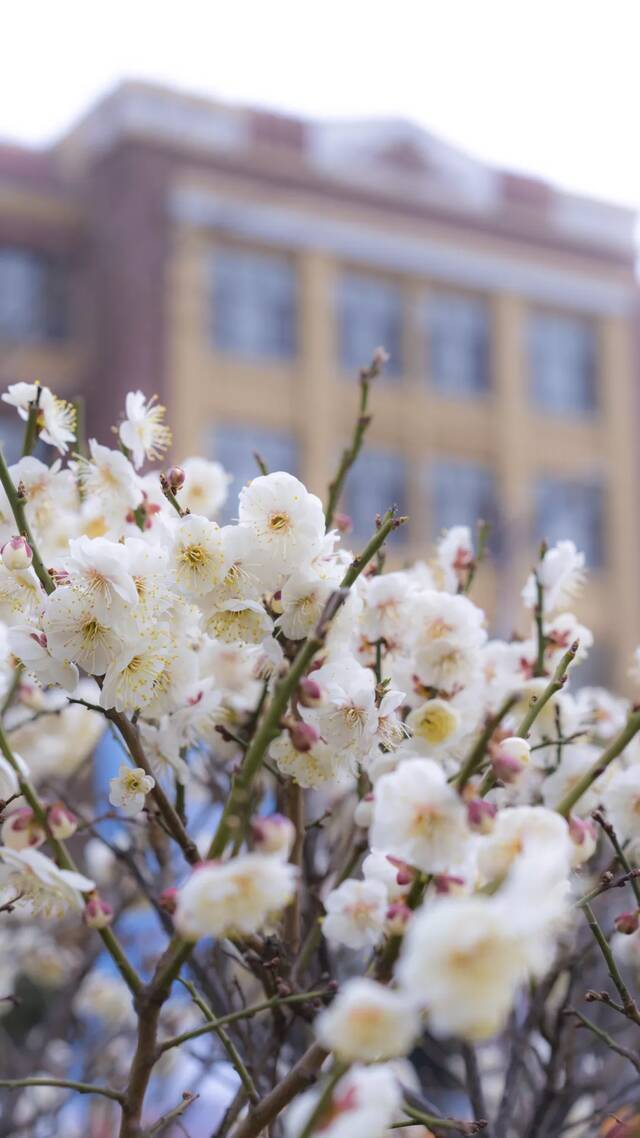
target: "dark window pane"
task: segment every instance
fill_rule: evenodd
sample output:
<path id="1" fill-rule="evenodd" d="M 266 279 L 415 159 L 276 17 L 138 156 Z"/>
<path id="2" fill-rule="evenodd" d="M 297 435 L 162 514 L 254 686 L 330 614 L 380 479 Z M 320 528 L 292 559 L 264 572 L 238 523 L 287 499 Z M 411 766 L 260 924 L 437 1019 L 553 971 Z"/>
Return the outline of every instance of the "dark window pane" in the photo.
<path id="1" fill-rule="evenodd" d="M 529 323 L 528 349 L 529 353 L 530 384 L 533 402 L 546 411 L 558 414 L 588 414 L 596 410 L 597 398 L 597 356 L 595 331 L 592 324 L 585 320 L 567 315 L 538 312 L 531 315 Z"/>
<path id="2" fill-rule="evenodd" d="M 389 360 L 385 366 L 384 374 L 390 377 L 398 377 L 403 370 L 402 349 L 403 321 L 403 296 L 401 288 L 396 284 L 357 274 L 346 274 L 340 279 L 337 298 L 338 316 L 339 356 L 341 368 L 356 376 L 360 368 L 369 363 L 376 348 L 383 347 L 389 355 Z"/>
<path id="3" fill-rule="evenodd" d="M 270 471 L 284 471 L 298 475 L 298 448 L 296 439 L 286 432 L 248 424 L 220 424 L 214 431 L 212 457 L 220 462 L 233 479 L 229 486 L 228 497 L 222 511 L 221 521 L 227 522 L 238 517 L 238 495 L 243 486 L 260 473 L 253 452 L 258 451 Z"/>
<path id="4" fill-rule="evenodd" d="M 221 249 L 214 254 L 212 265 L 212 298 L 213 308 L 211 333 L 214 346 L 223 351 L 256 358 L 285 359 L 294 357 L 296 345 L 295 271 L 288 257 L 242 249 Z"/>
<path id="5" fill-rule="evenodd" d="M 488 549 L 495 554 L 499 554 L 501 543 L 501 533 L 496 478 L 493 470 L 486 465 L 456 458 L 456 459 L 437 459 L 428 470 L 428 475 L 432 481 L 431 496 L 433 515 L 433 535 L 437 538 L 442 531 L 456 525 L 468 525 L 474 533 L 477 522 L 482 520 L 490 524 Z"/>
<path id="6" fill-rule="evenodd" d="M 26 424 L 20 419 L 15 409 L 11 409 L 11 414 L 8 407 L 4 404 L 5 410 L 0 411 L 0 443 L 5 459 L 9 465 L 16 463 L 22 455 L 22 451 Z M 38 453 L 35 457 L 41 457 Z"/>
<path id="7" fill-rule="evenodd" d="M 575 690 L 583 687 L 604 686 L 610 690 L 615 688 L 615 662 L 611 647 L 608 643 L 597 639 L 589 650 L 587 658 L 571 670 L 571 689 Z"/>
<path id="8" fill-rule="evenodd" d="M 369 448 L 359 456 L 347 479 L 344 508 L 353 521 L 353 537 L 358 540 L 366 540 L 374 531 L 376 515 L 383 513 L 393 505 L 397 506 L 401 514 L 407 514 L 407 472 L 405 459 L 397 453 L 383 449 Z M 396 530 L 391 540 L 400 543 L 407 541 L 407 525 Z"/>
<path id="9" fill-rule="evenodd" d="M 0 249 L 0 339 L 6 342 L 36 342 L 62 338 L 68 334 L 68 311 L 67 278 L 64 264 L 30 251 L 6 247 Z"/>
<path id="10" fill-rule="evenodd" d="M 604 564 L 604 516 L 605 496 L 603 487 L 599 481 L 584 482 L 544 476 L 538 480 L 535 487 L 535 530 L 534 537 L 536 544 L 545 538 L 551 545 L 560 540 L 569 539 L 574 541 L 578 549 L 585 553 L 587 564 L 596 569 Z"/>
<path id="11" fill-rule="evenodd" d="M 488 391 L 490 384 L 490 323 L 488 306 L 483 299 L 445 292 L 434 292 L 429 298 L 427 328 L 430 377 L 436 388 L 446 394 L 454 396 L 475 395 Z"/>

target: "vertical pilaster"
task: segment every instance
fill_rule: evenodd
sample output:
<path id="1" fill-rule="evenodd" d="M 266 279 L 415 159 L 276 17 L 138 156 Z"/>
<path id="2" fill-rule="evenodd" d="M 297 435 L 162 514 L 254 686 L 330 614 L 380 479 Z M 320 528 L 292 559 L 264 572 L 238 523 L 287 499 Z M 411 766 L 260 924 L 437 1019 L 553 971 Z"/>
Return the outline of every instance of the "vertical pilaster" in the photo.
<path id="1" fill-rule="evenodd" d="M 498 567 L 498 630 L 503 634 L 510 632 L 518 615 L 520 583 L 528 566 L 526 552 L 530 545 L 531 473 L 528 460 L 527 431 L 528 401 L 526 367 L 526 311 L 524 302 L 518 296 L 500 293 L 495 297 L 493 307 L 494 323 L 492 373 L 494 388 L 496 473 L 503 524 L 501 556 Z"/>
<path id="2" fill-rule="evenodd" d="M 325 500 L 327 488 L 343 438 L 342 425 L 337 419 L 340 412 L 334 378 L 336 373 L 337 343 L 335 313 L 335 295 L 336 281 L 335 266 L 329 256 L 310 250 L 299 256 L 299 310 L 298 317 L 299 341 L 298 384 L 295 413 L 301 456 L 301 475 L 308 488 Z"/>
<path id="3" fill-rule="evenodd" d="M 637 570 L 640 545 L 638 514 L 638 469 L 635 447 L 638 431 L 638 410 L 634 396 L 632 325 L 628 319 L 616 316 L 603 319 L 600 325 L 600 396 L 607 451 L 609 455 L 605 503 L 605 557 L 611 583 L 615 583 L 615 596 L 609 592 L 610 608 L 604 615 L 603 625 L 608 631 L 616 672 L 617 685 L 623 689 L 629 686 L 627 673 L 633 651 L 640 641 L 640 589 Z"/>

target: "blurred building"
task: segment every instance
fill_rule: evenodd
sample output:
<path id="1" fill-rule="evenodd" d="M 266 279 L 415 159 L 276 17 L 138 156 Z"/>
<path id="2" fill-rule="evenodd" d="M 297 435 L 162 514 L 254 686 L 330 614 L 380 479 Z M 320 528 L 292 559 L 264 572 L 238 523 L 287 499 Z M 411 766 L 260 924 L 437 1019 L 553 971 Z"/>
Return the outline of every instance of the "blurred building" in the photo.
<path id="1" fill-rule="evenodd" d="M 127 83 L 108 95 L 48 153 L 0 148 L 0 380 L 40 378 L 62 394 L 86 393 L 89 428 L 105 430 L 115 421 L 126 390 L 140 387 L 168 405 L 178 455 L 202 452 L 221 460 L 240 484 L 256 472 L 252 451 L 258 449 L 271 469 L 288 467 L 322 495 L 356 413 L 358 369 L 381 343 L 391 360 L 374 394 L 369 448 L 353 473 L 343 507 L 352 515 L 357 539 L 370 533 L 376 511 L 395 501 L 412 520 L 394 539 L 398 559 L 416 555 L 445 526 L 482 517 L 493 522 L 492 559 L 480 582 L 485 604 L 499 599 L 507 622 L 516 618 L 519 584 L 540 538 L 574 537 L 594 572 L 579 612 L 600 638 L 591 673 L 619 684 L 640 630 L 636 480 L 637 291 L 631 211 L 554 189 L 545 183 L 491 169 L 408 123 L 395 121 L 311 122 L 203 100 L 147 84 Z M 606 652 L 615 649 L 618 675 L 609 675 Z"/>

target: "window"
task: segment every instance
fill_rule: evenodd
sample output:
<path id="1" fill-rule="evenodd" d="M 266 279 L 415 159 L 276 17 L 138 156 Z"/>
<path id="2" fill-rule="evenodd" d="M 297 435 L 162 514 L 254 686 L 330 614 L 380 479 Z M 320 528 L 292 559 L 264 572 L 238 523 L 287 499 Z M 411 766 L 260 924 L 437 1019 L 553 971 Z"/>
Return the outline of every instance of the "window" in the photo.
<path id="1" fill-rule="evenodd" d="M 589 321 L 567 315 L 537 312 L 530 316 L 528 350 L 529 354 L 530 384 L 533 402 L 542 409 L 557 414 L 591 414 L 596 408 L 597 399 L 596 386 L 596 339 L 594 327 Z"/>
<path id="2" fill-rule="evenodd" d="M 62 339 L 68 332 L 68 306 L 66 273 L 63 264 L 29 251 L 6 247 L 0 249 L 0 341 L 33 342 Z"/>
<path id="3" fill-rule="evenodd" d="M 255 450 L 259 453 L 270 471 L 282 470 L 296 475 L 298 470 L 298 450 L 295 438 L 286 432 L 248 424 L 222 424 L 214 430 L 213 445 L 213 456 L 233 478 L 230 484 L 227 500 L 223 508 L 221 520 L 227 522 L 238 517 L 238 495 L 243 486 L 260 473 L 254 455 Z"/>
<path id="4" fill-rule="evenodd" d="M 443 291 L 432 293 L 428 301 L 427 331 L 428 339 L 429 373 L 434 386 L 445 394 L 454 396 L 477 395 L 488 391 L 490 384 L 490 323 L 488 306 L 483 299 Z"/>
<path id="5" fill-rule="evenodd" d="M 475 527 L 480 519 L 490 524 L 489 549 L 494 553 L 498 553 L 501 541 L 500 524 L 495 472 L 485 464 L 453 458 L 448 459 L 437 459 L 429 469 L 428 474 L 431 481 L 431 499 L 434 536 L 439 536 L 442 531 L 456 525 L 468 525 L 475 533 Z"/>
<path id="6" fill-rule="evenodd" d="M 0 443 L 4 457 L 9 465 L 16 463 L 21 458 L 26 424 L 19 418 L 16 411 L 12 409 L 13 413 L 9 415 L 9 409 L 5 403 L 6 411 L 0 411 Z"/>
<path id="7" fill-rule="evenodd" d="M 296 303 L 295 296 L 296 280 L 293 264 L 286 256 L 237 248 L 219 249 L 214 255 L 212 265 L 212 288 L 213 318 L 211 333 L 214 345 L 222 351 L 255 358 L 288 359 L 294 356 L 296 348 Z"/>
<path id="8" fill-rule="evenodd" d="M 349 273 L 343 275 L 339 283 L 337 300 L 338 310 L 339 357 L 341 368 L 345 371 L 357 375 L 360 368 L 369 363 L 376 348 L 383 347 L 390 356 L 383 373 L 388 377 L 398 377 L 403 370 L 402 348 L 403 326 L 403 297 L 401 288 L 396 284 L 363 275 Z"/>
<path id="9" fill-rule="evenodd" d="M 615 687 L 615 659 L 610 645 L 596 636 L 595 642 L 589 650 L 587 658 L 571 670 L 571 691 L 584 687 L 601 686 L 609 688 Z"/>
<path id="10" fill-rule="evenodd" d="M 360 455 L 347 477 L 344 507 L 353 522 L 353 537 L 358 540 L 367 540 L 374 531 L 376 515 L 383 513 L 394 504 L 402 515 L 407 513 L 407 477 L 406 462 L 402 456 L 392 451 L 370 447 Z M 392 536 L 391 541 L 402 542 L 407 540 L 407 526 L 401 526 Z"/>
<path id="11" fill-rule="evenodd" d="M 601 482 L 568 480 L 551 476 L 544 476 L 537 481 L 535 488 L 535 528 L 534 539 L 536 544 L 545 539 L 551 544 L 564 539 L 572 539 L 578 548 L 585 553 L 587 565 L 593 568 L 602 567 L 604 560 L 604 513 L 605 495 Z"/>

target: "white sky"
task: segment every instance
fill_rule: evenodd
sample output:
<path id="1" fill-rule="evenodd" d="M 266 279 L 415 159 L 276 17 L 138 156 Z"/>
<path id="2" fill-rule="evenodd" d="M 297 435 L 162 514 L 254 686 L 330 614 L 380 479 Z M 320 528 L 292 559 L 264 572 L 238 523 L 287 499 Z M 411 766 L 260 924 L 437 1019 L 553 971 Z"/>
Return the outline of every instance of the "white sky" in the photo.
<path id="1" fill-rule="evenodd" d="M 219 97 L 316 116 L 392 115 L 409 118 L 478 156 L 503 166 L 531 171 L 562 185 L 640 208 L 640 0 L 87 0 L 27 0 L 2 6 L 3 49 L 0 66 L 0 137 L 35 143 L 47 143 L 104 90 L 123 77 L 150 78 Z"/>

